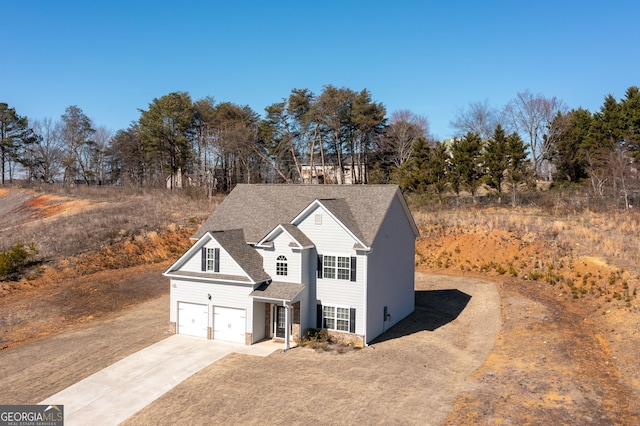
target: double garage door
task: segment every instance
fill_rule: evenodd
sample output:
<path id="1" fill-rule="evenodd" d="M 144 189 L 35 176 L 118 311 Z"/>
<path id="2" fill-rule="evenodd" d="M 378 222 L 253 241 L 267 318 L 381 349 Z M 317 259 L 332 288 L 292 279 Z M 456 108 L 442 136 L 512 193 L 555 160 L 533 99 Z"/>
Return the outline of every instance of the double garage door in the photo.
<path id="1" fill-rule="evenodd" d="M 246 314 L 244 309 L 229 308 L 213 306 L 213 339 L 241 343 L 245 343 L 245 334 Z M 207 305 L 196 304 L 184 302 L 178 302 L 178 333 L 207 338 L 208 317 L 209 313 Z"/>

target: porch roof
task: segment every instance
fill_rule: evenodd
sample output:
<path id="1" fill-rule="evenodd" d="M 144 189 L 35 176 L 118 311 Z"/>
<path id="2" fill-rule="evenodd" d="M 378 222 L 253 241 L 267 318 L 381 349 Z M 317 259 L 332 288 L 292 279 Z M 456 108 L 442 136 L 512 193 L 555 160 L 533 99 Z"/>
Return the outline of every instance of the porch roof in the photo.
<path id="1" fill-rule="evenodd" d="M 272 281 L 263 283 L 250 293 L 250 296 L 259 299 L 283 301 L 293 302 L 300 294 L 304 288 L 304 284 L 285 282 Z"/>

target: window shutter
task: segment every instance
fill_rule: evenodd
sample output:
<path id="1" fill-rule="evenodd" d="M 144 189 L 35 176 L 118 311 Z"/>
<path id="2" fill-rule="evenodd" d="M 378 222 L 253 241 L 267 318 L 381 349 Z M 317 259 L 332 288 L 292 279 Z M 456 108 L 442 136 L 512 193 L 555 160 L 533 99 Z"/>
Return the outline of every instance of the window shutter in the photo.
<path id="1" fill-rule="evenodd" d="M 354 308 L 350 308 L 350 328 L 349 332 L 351 333 L 355 333 L 356 311 L 356 309 Z"/>
<path id="2" fill-rule="evenodd" d="M 207 269 L 207 251 L 206 247 L 202 247 L 201 252 L 201 269 L 202 271 L 206 271 Z"/>
<path id="3" fill-rule="evenodd" d="M 323 255 L 318 255 L 317 266 L 317 278 L 323 278 Z"/>
<path id="4" fill-rule="evenodd" d="M 214 251 L 214 272 L 220 272 L 220 250 L 219 248 L 215 248 Z"/>
<path id="5" fill-rule="evenodd" d="M 356 281 L 356 264 L 357 258 L 355 257 L 351 257 L 350 264 L 350 281 Z"/>
<path id="6" fill-rule="evenodd" d="M 317 327 L 315 327 L 319 329 L 323 328 L 323 309 L 321 304 L 317 304 Z"/>

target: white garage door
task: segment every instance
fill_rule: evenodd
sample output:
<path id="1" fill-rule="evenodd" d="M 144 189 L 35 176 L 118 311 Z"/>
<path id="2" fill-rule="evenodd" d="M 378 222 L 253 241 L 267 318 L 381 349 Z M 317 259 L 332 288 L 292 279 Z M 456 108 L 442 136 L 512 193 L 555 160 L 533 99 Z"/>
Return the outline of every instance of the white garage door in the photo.
<path id="1" fill-rule="evenodd" d="M 245 343 L 245 333 L 246 315 L 244 309 L 227 308 L 216 306 L 212 309 L 214 314 L 213 321 L 213 339 L 242 343 Z"/>
<path id="2" fill-rule="evenodd" d="M 183 302 L 178 302 L 178 334 L 183 334 L 200 337 L 207 338 L 207 324 L 208 312 L 207 305 L 196 304 Z"/>

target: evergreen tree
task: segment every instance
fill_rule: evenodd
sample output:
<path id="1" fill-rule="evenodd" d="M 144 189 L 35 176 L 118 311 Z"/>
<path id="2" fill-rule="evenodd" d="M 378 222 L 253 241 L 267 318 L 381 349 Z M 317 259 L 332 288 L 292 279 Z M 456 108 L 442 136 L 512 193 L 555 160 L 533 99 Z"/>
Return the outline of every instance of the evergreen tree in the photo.
<path id="1" fill-rule="evenodd" d="M 634 159 L 640 160 L 640 90 L 637 86 L 633 86 L 626 90 L 625 97 L 621 103 L 623 136 L 627 150 Z"/>
<path id="2" fill-rule="evenodd" d="M 395 168 L 392 174 L 392 180 L 396 183 L 404 190 L 414 192 L 425 192 L 429 183 L 429 173 L 428 175 L 429 166 L 430 148 L 428 143 L 425 138 L 419 137 L 414 141 L 411 155 L 408 160 L 399 168 Z"/>
<path id="3" fill-rule="evenodd" d="M 482 177 L 484 176 L 483 167 L 481 162 L 482 150 L 482 144 L 480 136 L 474 133 L 467 133 L 463 139 L 455 139 L 451 146 L 451 167 L 450 182 L 455 193 L 458 197 L 461 189 L 467 189 L 474 198 L 478 189 L 482 183 Z"/>
<path id="4" fill-rule="evenodd" d="M 585 154 L 585 145 L 587 141 L 592 123 L 592 116 L 590 112 L 584 109 L 580 108 L 564 114 L 558 113 L 556 117 L 551 124 L 550 129 L 550 157 L 556 168 L 555 179 L 561 181 L 578 182 L 586 177 L 586 165 L 587 157 Z"/>
<path id="5" fill-rule="evenodd" d="M 27 159 L 21 153 L 27 145 L 34 143 L 37 139 L 28 125 L 28 119 L 17 114 L 14 108 L 9 108 L 8 103 L 0 103 L 0 146 L 1 178 L 1 182 L 4 186 L 7 169 L 9 165 L 9 180 L 12 181 L 11 164 L 17 162 L 26 163 Z"/>
<path id="6" fill-rule="evenodd" d="M 441 142 L 436 142 L 433 147 L 429 152 L 428 160 L 426 165 L 427 171 L 427 179 L 437 196 L 439 201 L 442 202 L 443 195 L 447 188 L 448 182 L 448 177 L 447 173 L 450 163 L 450 157 L 445 144 Z"/>
<path id="7" fill-rule="evenodd" d="M 507 158 L 506 154 L 507 144 L 507 138 L 504 130 L 499 123 L 495 129 L 492 138 L 487 141 L 483 155 L 483 163 L 485 167 L 486 179 L 487 186 L 497 190 L 500 194 L 502 191 L 502 185 L 504 178 L 504 174 L 507 167 Z"/>
<path id="8" fill-rule="evenodd" d="M 517 133 L 515 132 L 507 137 L 505 150 L 506 164 L 505 181 L 508 186 L 512 196 L 512 204 L 515 208 L 517 201 L 517 194 L 521 186 L 529 186 L 533 184 L 535 177 L 535 170 L 528 158 L 527 151 L 528 147 Z"/>
<path id="9" fill-rule="evenodd" d="M 175 187 L 178 175 L 184 171 L 193 153 L 192 143 L 194 128 L 194 108 L 189 94 L 185 92 L 174 92 L 159 98 L 154 99 L 147 110 L 141 110 L 141 116 L 139 122 L 138 134 L 143 147 L 147 155 L 147 164 L 155 166 L 150 169 L 151 176 L 149 178 L 157 184 L 163 183 L 167 172 L 171 178 L 171 188 Z"/>

